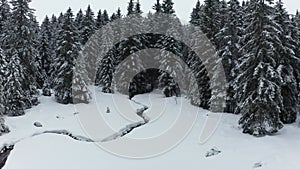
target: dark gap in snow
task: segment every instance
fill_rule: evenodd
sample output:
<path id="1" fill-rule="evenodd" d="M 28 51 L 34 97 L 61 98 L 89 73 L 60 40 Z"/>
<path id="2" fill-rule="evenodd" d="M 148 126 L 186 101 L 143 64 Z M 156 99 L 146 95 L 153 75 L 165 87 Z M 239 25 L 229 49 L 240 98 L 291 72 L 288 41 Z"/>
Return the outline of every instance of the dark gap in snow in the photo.
<path id="1" fill-rule="evenodd" d="M 37 136 L 44 134 L 53 134 L 64 135 L 69 137 L 75 140 L 83 142 L 95 142 L 95 141 L 89 138 L 81 136 L 75 135 L 70 132 L 66 130 L 55 130 L 53 131 L 45 131 L 41 133 L 37 133 L 33 135 L 32 136 L 32 137 Z"/>
<path id="2" fill-rule="evenodd" d="M 13 150 L 14 146 L 15 145 L 8 145 L 10 146 L 5 146 L 1 149 L 0 154 L 0 169 L 2 169 L 5 165 L 9 155 L 11 154 L 9 153 Z"/>

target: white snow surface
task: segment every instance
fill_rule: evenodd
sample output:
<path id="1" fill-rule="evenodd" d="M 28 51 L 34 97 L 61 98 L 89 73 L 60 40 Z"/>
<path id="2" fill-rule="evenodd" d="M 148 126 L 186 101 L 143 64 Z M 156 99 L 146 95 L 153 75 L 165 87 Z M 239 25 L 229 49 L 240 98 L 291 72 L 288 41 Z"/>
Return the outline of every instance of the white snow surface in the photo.
<path id="1" fill-rule="evenodd" d="M 67 168 L 78 169 L 153 169 L 197 169 L 201 168 L 208 169 L 222 169 L 226 168 L 235 169 L 250 169 L 254 168 L 265 169 L 296 169 L 300 168 L 300 161 L 298 160 L 300 152 L 300 130 L 298 124 L 286 125 L 284 129 L 274 136 L 269 136 L 258 138 L 249 135 L 243 134 L 237 124 L 240 116 L 229 114 L 223 114 L 217 129 L 209 140 L 203 144 L 199 143 L 200 134 L 207 118 L 216 114 L 193 106 L 184 98 L 165 98 L 157 91 L 150 94 L 139 95 L 133 98 L 134 101 L 130 101 L 127 96 L 119 94 L 103 94 L 96 88 L 93 101 L 88 105 L 80 105 L 76 107 L 72 105 L 62 105 L 55 102 L 53 97 L 40 97 L 41 104 L 27 111 L 25 116 L 12 118 L 6 117 L 6 123 L 9 127 L 11 132 L 0 137 L 0 146 L 7 144 L 15 144 L 14 150 L 11 153 L 3 169 L 63 169 Z M 197 113 L 198 117 L 192 130 L 180 144 L 168 152 L 156 157 L 144 159 L 133 159 L 118 157 L 103 150 L 94 143 L 75 140 L 65 135 L 49 134 L 33 135 L 46 131 L 61 130 L 65 130 L 77 136 L 88 137 L 80 123 L 77 116 L 82 113 L 89 113 L 89 109 L 96 106 L 101 110 L 105 119 L 116 132 L 128 125 L 140 122 L 143 120 L 133 111 L 146 106 L 150 108 L 143 114 L 151 120 L 146 124 L 134 130 L 124 137 L 141 138 L 156 136 L 171 128 L 173 123 L 177 120 L 178 115 L 181 111 L 188 116 L 192 113 Z M 222 152 L 209 157 L 205 156 L 212 150 L 217 150 Z M 44 126 L 40 128 L 34 126 L 34 122 L 39 122 Z M 103 139 L 116 133 L 103 133 Z M 107 107 L 109 107 L 111 113 L 106 113 Z M 117 138 L 117 141 L 122 141 L 123 138 Z M 110 101 L 113 96 L 114 102 Z M 126 120 L 125 116 L 130 118 Z M 119 106 L 118 110 L 115 105 Z"/>

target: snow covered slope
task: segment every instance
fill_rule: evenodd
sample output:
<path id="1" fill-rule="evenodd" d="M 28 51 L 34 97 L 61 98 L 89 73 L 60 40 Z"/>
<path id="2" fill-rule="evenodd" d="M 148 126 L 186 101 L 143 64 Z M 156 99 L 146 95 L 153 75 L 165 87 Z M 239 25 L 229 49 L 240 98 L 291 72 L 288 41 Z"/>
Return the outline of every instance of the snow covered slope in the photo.
<path id="1" fill-rule="evenodd" d="M 192 169 L 197 169 L 201 168 L 210 169 L 222 169 L 226 168 L 239 169 L 249 169 L 253 168 L 270 169 L 295 169 L 300 168 L 300 163 L 297 159 L 300 152 L 300 128 L 295 124 L 286 126 L 277 136 L 258 138 L 243 134 L 237 125 L 238 116 L 230 114 L 223 114 L 217 129 L 209 140 L 203 144 L 199 144 L 199 138 L 203 127 L 207 118 L 216 116 L 214 114 L 190 105 L 188 101 L 183 98 L 164 98 L 158 92 L 136 96 L 132 101 L 128 100 L 126 96 L 118 94 L 113 95 L 100 93 L 96 90 L 94 100 L 90 105 L 81 105 L 75 107 L 71 105 L 61 105 L 54 102 L 53 98 L 41 97 L 41 104 L 33 109 L 27 111 L 26 115 L 22 117 L 12 118 L 6 118 L 7 125 L 11 128 L 11 133 L 0 137 L 0 145 L 9 144 L 16 144 L 9 157 L 4 169 L 63 169 L 67 168 L 78 169 L 117 169 L 122 168 L 129 169 L 151 169 L 155 168 L 160 169 L 181 169 L 185 168 Z M 89 113 L 90 108 L 96 107 L 103 112 L 103 116 L 115 131 L 115 133 L 105 133 L 101 134 L 103 140 L 111 135 L 118 133 L 121 129 L 129 125 L 143 121 L 134 111 L 145 106 L 150 108 L 143 113 L 150 121 L 146 124 L 140 126 L 129 133 L 124 137 L 119 137 L 112 141 L 117 142 L 121 142 L 128 137 L 140 139 L 147 138 L 159 135 L 170 129 L 175 121 L 180 119 L 177 118 L 181 111 L 188 116 L 196 112 L 198 117 L 191 131 L 182 142 L 171 150 L 159 156 L 145 159 L 129 159 L 116 156 L 103 150 L 96 144 L 85 139 L 89 137 L 82 127 L 78 119 L 79 114 Z M 57 134 L 53 131 L 69 131 L 66 135 Z M 41 123 L 43 127 L 38 127 L 34 126 L 35 121 Z M 77 140 L 69 136 L 70 133 L 74 136 L 81 139 Z M 106 113 L 107 107 L 110 109 L 110 113 Z M 52 131 L 45 134 L 41 134 L 46 131 Z M 114 102 L 111 102 L 113 96 Z"/>

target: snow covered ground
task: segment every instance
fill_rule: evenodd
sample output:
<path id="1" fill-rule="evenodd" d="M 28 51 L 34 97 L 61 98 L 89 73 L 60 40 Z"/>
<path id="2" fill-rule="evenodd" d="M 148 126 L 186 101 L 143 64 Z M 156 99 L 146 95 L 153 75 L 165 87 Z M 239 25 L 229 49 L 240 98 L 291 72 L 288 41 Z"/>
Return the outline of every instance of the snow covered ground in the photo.
<path id="1" fill-rule="evenodd" d="M 300 153 L 300 130 L 298 124 L 288 125 L 279 133 L 275 136 L 269 136 L 261 138 L 256 138 L 249 135 L 242 134 L 237 124 L 239 116 L 228 114 L 223 114 L 217 129 L 207 142 L 200 144 L 199 138 L 207 117 L 214 117 L 217 115 L 204 110 L 192 106 L 183 98 L 165 98 L 158 92 L 136 96 L 133 101 L 128 100 L 126 96 L 119 94 L 110 95 L 101 93 L 97 90 L 94 95 L 94 99 L 91 104 L 77 106 L 56 104 L 53 98 L 43 97 L 40 98 L 41 104 L 27 111 L 25 116 L 12 118 L 6 118 L 6 124 L 12 129 L 10 133 L 0 137 L 0 146 L 7 144 L 16 144 L 8 159 L 4 169 L 63 169 L 67 168 L 78 169 L 117 169 L 122 168 L 129 169 L 151 169 L 155 168 L 160 169 L 181 169 L 185 168 L 192 169 L 197 169 L 201 168 L 210 169 L 222 169 L 226 168 L 239 169 L 250 169 L 254 168 L 269 169 L 295 169 L 300 168 L 300 161 L 297 160 Z M 66 135 L 55 134 L 55 131 L 66 131 L 79 138 L 89 138 L 89 134 L 87 134 L 79 119 L 80 115 L 85 115 L 90 113 L 91 109 L 96 108 L 101 111 L 104 119 L 115 131 L 110 132 L 104 131 L 99 135 L 100 139 L 104 139 L 115 134 L 128 125 L 143 122 L 142 118 L 136 114 L 136 110 L 146 106 L 150 108 L 143 113 L 150 121 L 133 130 L 124 137 L 116 138 L 110 141 L 117 142 L 123 142 L 127 137 L 139 139 L 148 138 L 159 135 L 170 129 L 176 120 L 184 119 L 178 118 L 181 111 L 183 115 L 190 116 L 195 113 L 199 115 L 191 131 L 180 144 L 169 151 L 159 156 L 143 159 L 136 159 L 124 158 L 114 155 L 103 150 L 97 144 L 84 140 L 77 140 Z M 38 127 L 34 126 L 35 121 L 41 123 L 43 127 Z M 111 113 L 106 113 L 108 107 Z M 45 135 L 41 133 L 48 131 Z M 153 145 L 153 147 L 160 145 Z"/>

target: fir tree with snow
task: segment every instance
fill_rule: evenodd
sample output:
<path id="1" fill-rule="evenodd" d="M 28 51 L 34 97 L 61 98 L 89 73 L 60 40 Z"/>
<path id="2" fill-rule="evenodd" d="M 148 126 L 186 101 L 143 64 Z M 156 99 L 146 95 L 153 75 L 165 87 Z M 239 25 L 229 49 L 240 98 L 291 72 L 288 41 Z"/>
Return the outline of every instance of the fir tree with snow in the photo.
<path id="1" fill-rule="evenodd" d="M 46 16 L 41 26 L 41 29 L 39 33 L 39 42 L 38 49 L 39 53 L 38 57 L 39 71 L 42 75 L 42 86 L 45 87 L 44 83 L 50 79 L 51 75 L 51 66 L 53 61 L 52 54 L 51 40 L 52 36 L 51 30 L 51 26 L 49 18 Z"/>
<path id="2" fill-rule="evenodd" d="M 32 105 L 31 102 L 30 97 L 27 95 L 28 93 L 24 91 L 22 84 L 22 83 L 25 79 L 25 73 L 23 68 L 20 63 L 20 58 L 19 60 L 18 54 L 14 54 L 10 59 L 7 68 L 8 66 L 8 72 L 7 79 L 4 83 L 4 89 L 5 101 L 4 106 L 5 104 L 5 110 L 4 114 L 10 116 L 17 116 L 24 115 L 24 110 L 28 108 L 29 108 L 28 105 Z"/>
<path id="3" fill-rule="evenodd" d="M 190 24 L 193 24 L 195 26 L 200 26 L 202 21 L 201 20 L 202 11 L 203 5 L 202 7 L 199 0 L 198 0 L 196 4 L 196 6 L 197 7 L 193 8 L 193 12 L 191 13 L 191 17 Z"/>
<path id="4" fill-rule="evenodd" d="M 164 0 L 162 4 L 162 12 L 166 14 L 175 14 L 175 11 L 173 7 L 174 3 L 172 0 Z"/>
<path id="5" fill-rule="evenodd" d="M 219 49 L 218 50 L 219 55 L 222 60 L 223 69 L 226 76 L 227 83 L 226 85 L 228 89 L 227 92 L 227 105 L 225 111 L 231 113 L 233 113 L 236 107 L 237 103 L 234 97 L 235 92 L 234 87 L 234 79 L 236 78 L 236 74 L 235 70 L 237 63 L 238 65 L 238 60 L 241 56 L 239 50 L 241 46 L 240 44 L 240 40 L 242 36 L 242 28 L 243 24 L 241 18 L 242 14 L 240 5 L 238 0 L 231 0 L 227 3 L 229 4 L 228 8 L 228 12 L 226 13 L 228 20 L 225 21 L 225 25 L 215 37 L 218 42 Z"/>
<path id="6" fill-rule="evenodd" d="M 266 3 L 273 4 L 272 0 L 265 1 L 263 0 L 253 0 L 249 6 L 251 13 L 249 13 L 247 19 L 250 24 L 245 31 L 246 35 L 242 39 L 249 39 L 242 48 L 243 54 L 239 66 L 240 73 L 237 77 L 236 95 L 239 101 L 238 109 L 236 109 L 236 113 L 242 113 L 242 117 L 239 122 L 242 127 L 244 133 L 248 133 L 257 136 L 271 135 L 279 131 L 283 126 L 280 117 L 282 113 L 281 109 L 283 105 L 281 89 L 281 84 L 282 78 L 278 70 L 279 61 L 281 56 L 278 52 L 274 50 L 283 46 L 279 39 L 279 32 L 283 32 L 281 28 L 275 21 L 273 16 L 273 8 Z"/>
<path id="7" fill-rule="evenodd" d="M 130 0 L 128 4 L 127 11 L 127 16 L 132 15 L 130 14 L 134 14 L 134 4 L 133 0 Z"/>
<path id="8" fill-rule="evenodd" d="M 6 54 L 10 57 L 14 57 L 19 59 L 20 63 L 20 68 L 22 68 L 24 72 L 24 79 L 20 82 L 23 90 L 27 96 L 30 101 L 25 103 L 27 108 L 37 104 L 38 102 L 37 96 L 38 94 L 36 81 L 40 76 L 37 66 L 36 60 L 38 53 L 36 49 L 37 43 L 36 38 L 37 24 L 33 13 L 33 9 L 29 8 L 29 4 L 32 0 L 11 0 L 12 10 L 12 14 L 7 22 L 6 26 L 7 33 L 5 36 L 6 41 L 4 42 L 7 48 L 5 50 Z M 16 54 L 18 56 L 12 56 Z"/>
<path id="9" fill-rule="evenodd" d="M 96 28 L 94 16 L 94 12 L 92 10 L 90 6 L 89 5 L 85 13 L 82 24 L 81 39 L 81 44 L 84 45 L 85 45 L 85 44 L 94 33 Z"/>
<path id="10" fill-rule="evenodd" d="M 0 32 L 3 32 L 4 26 L 10 16 L 10 6 L 7 0 L 1 0 L 0 3 Z"/>
<path id="11" fill-rule="evenodd" d="M 161 6 L 160 0 L 157 0 L 155 4 L 152 8 L 154 10 L 155 10 L 156 13 L 158 13 L 162 12 L 162 4 Z"/>
<path id="12" fill-rule="evenodd" d="M 58 46 L 57 51 L 56 49 L 57 57 L 55 60 L 56 69 L 55 71 L 56 77 L 54 81 L 54 89 L 56 101 L 63 104 L 68 104 L 73 102 L 72 93 L 72 88 L 73 68 L 75 65 L 75 61 L 78 56 L 80 49 L 80 45 L 78 35 L 78 31 L 74 25 L 72 9 L 70 7 L 65 14 L 64 19 L 62 24 L 62 28 L 59 33 Z"/>

